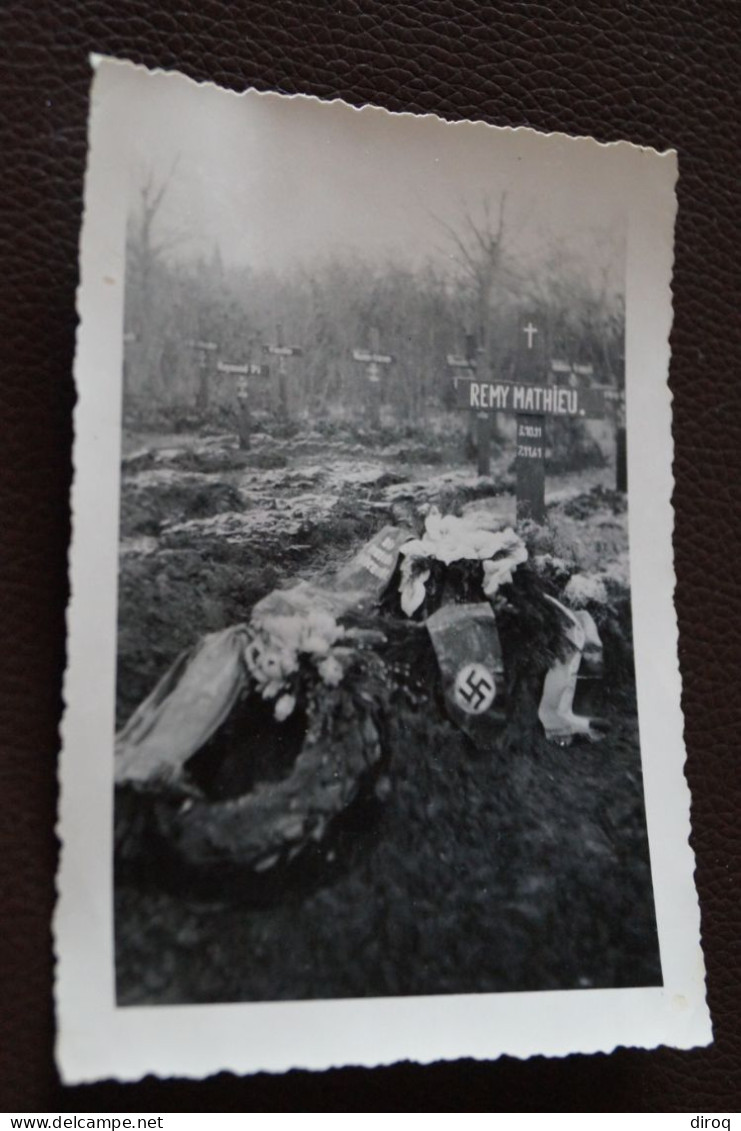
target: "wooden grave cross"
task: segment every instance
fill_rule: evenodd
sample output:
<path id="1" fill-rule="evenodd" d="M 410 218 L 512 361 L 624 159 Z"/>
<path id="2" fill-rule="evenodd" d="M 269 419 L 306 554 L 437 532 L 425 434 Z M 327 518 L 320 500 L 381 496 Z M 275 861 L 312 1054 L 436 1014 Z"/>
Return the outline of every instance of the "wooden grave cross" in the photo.
<path id="1" fill-rule="evenodd" d="M 274 344 L 267 344 L 263 348 L 268 355 L 278 358 L 277 373 L 277 397 L 279 414 L 285 418 L 288 414 L 288 402 L 286 380 L 286 359 L 292 357 L 300 357 L 304 354 L 302 348 L 295 346 L 288 346 L 284 344 L 282 323 L 278 322 L 276 326 L 276 340 Z"/>
<path id="2" fill-rule="evenodd" d="M 368 384 L 367 411 L 370 423 L 377 428 L 380 423 L 380 385 L 382 368 L 391 365 L 395 360 L 393 355 L 380 352 L 378 330 L 374 327 L 371 331 L 371 349 L 354 348 L 352 352 L 353 359 L 366 366 L 366 377 Z"/>
<path id="3" fill-rule="evenodd" d="M 210 377 L 215 358 L 218 353 L 219 347 L 218 343 L 201 339 L 187 341 L 186 345 L 196 353 L 199 372 L 199 385 L 196 397 L 196 403 L 201 410 L 206 410 L 209 404 L 210 396 Z"/>
<path id="4" fill-rule="evenodd" d="M 545 427 L 547 418 L 564 417 L 582 419 L 601 419 L 605 414 L 605 391 L 597 388 L 581 388 L 547 383 L 544 345 L 540 327 L 530 317 L 519 325 L 516 373 L 517 381 L 473 380 L 459 384 L 455 394 L 457 407 L 488 414 L 494 412 L 515 413 L 517 423 L 516 446 L 516 495 L 518 520 L 528 518 L 541 524 L 545 518 Z"/>
<path id="5" fill-rule="evenodd" d="M 452 376 L 454 388 L 457 392 L 460 381 L 465 382 L 475 380 L 477 375 L 477 352 L 473 334 L 466 334 L 466 350 L 465 355 L 457 354 L 446 354 L 446 362 Z"/>
<path id="6" fill-rule="evenodd" d="M 469 441 L 475 439 L 475 447 L 477 454 L 477 467 L 479 476 L 488 476 L 490 472 L 491 420 L 487 412 L 471 412 L 469 416 Z M 460 382 L 468 382 L 476 380 L 478 371 L 478 360 L 480 352 L 477 348 L 475 334 L 467 333 L 465 337 L 466 350 L 465 355 L 455 354 L 446 355 L 447 365 L 452 374 L 454 390 L 457 392 Z"/>

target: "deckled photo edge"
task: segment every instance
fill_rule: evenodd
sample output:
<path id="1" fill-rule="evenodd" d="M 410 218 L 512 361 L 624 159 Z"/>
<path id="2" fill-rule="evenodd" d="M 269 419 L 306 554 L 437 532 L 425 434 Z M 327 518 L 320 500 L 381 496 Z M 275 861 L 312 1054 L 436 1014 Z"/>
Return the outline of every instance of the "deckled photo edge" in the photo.
<path id="1" fill-rule="evenodd" d="M 99 500 L 95 497 L 101 465 L 107 467 L 99 452 L 112 442 L 117 448 L 120 434 L 120 412 L 108 383 L 121 359 L 121 317 L 103 303 L 112 331 L 105 343 L 108 380 L 97 386 L 91 376 L 100 308 L 101 280 L 112 263 L 95 248 L 101 240 L 101 212 L 99 191 L 115 193 L 115 181 L 106 183 L 95 154 L 99 145 L 106 146 L 94 128 L 99 119 L 94 102 L 101 57 L 91 56 L 90 105 L 88 117 L 88 148 L 84 180 L 83 215 L 78 245 L 79 279 L 76 294 L 77 323 L 74 368 L 76 399 L 73 411 L 73 473 L 70 493 L 71 537 L 68 559 L 70 595 L 66 612 L 67 656 L 62 692 L 64 706 L 60 726 L 61 745 L 58 772 L 59 802 L 55 828 L 60 850 L 56 879 L 57 898 L 52 925 L 56 1027 L 54 1056 L 67 1083 L 66 1057 L 75 1058 L 75 999 L 78 985 L 85 985 L 90 955 L 99 951 L 99 935 L 91 944 L 85 933 L 85 923 L 102 925 L 102 943 L 110 945 L 105 926 L 111 917 L 110 826 L 112 807 L 109 771 L 104 769 L 91 791 L 104 815 L 90 834 L 75 820 L 84 788 L 82 777 L 96 767 L 90 756 L 90 746 L 110 729 L 110 716 L 104 710 L 96 725 L 86 718 L 85 673 L 89 666 L 95 615 L 88 602 L 103 592 L 88 568 L 101 564 L 94 529 Z M 113 527 L 118 527 L 118 476 L 104 501 L 103 514 L 113 513 Z M 96 987 L 103 1013 L 113 1003 L 111 978 L 98 980 Z M 79 888 L 84 876 L 87 885 L 92 864 L 98 907 L 92 907 Z M 99 971 L 105 968 L 106 956 L 98 954 Z M 122 253 L 119 257 L 119 284 L 123 279 Z M 108 578 L 111 574 L 111 549 L 109 545 Z"/>
<path id="2" fill-rule="evenodd" d="M 454 126 L 474 127 L 482 132 L 491 131 L 501 134 L 517 134 L 532 135 L 539 138 L 562 139 L 570 143 L 581 142 L 605 149 L 624 147 L 632 151 L 676 161 L 678 152 L 671 147 L 661 150 L 624 139 L 602 140 L 586 134 L 569 134 L 556 130 L 552 131 L 542 130 L 523 124 L 518 126 L 498 125 L 478 119 L 446 117 L 444 113 L 393 110 L 373 103 L 354 104 L 339 96 L 332 98 L 298 92 L 289 93 L 249 87 L 239 90 L 221 86 L 210 80 L 198 80 L 187 74 L 162 68 L 152 68 L 120 58 L 93 53 L 89 57 L 94 79 L 96 71 L 102 67 L 115 67 L 140 72 L 150 77 L 160 77 L 170 82 L 181 82 L 195 87 L 216 91 L 223 95 L 242 100 L 251 97 L 269 101 L 274 99 L 285 102 L 304 102 L 327 107 L 338 106 L 358 114 L 367 111 L 394 119 L 439 122 Z"/>
<path id="3" fill-rule="evenodd" d="M 632 608 L 642 754 L 652 870 L 675 882 L 654 886 L 657 915 L 666 928 L 660 938 L 666 990 L 678 1011 L 698 1009 L 702 1022 L 704 1045 L 712 1042 L 712 1026 L 705 998 L 705 968 L 701 945 L 700 907 L 694 881 L 695 859 L 691 843 L 691 796 L 684 770 L 686 758 L 678 649 L 678 628 L 675 604 L 673 473 L 672 395 L 669 380 L 675 221 L 677 206 L 678 155 L 672 151 L 665 154 L 672 164 L 672 179 L 660 180 L 658 169 L 649 171 L 645 205 L 629 232 L 629 248 L 638 284 L 627 291 L 626 315 L 629 332 L 626 342 L 628 432 L 635 438 L 631 455 L 648 489 L 630 496 L 629 521 L 631 543 L 651 546 L 651 556 L 631 554 Z M 638 378 L 643 369 L 641 343 L 654 351 L 654 363 L 664 380 L 651 383 Z M 689 1001 L 676 984 L 678 964 L 688 976 L 693 998 Z M 666 785 L 664 775 L 674 783 L 674 804 L 669 812 L 663 807 Z M 657 435 L 661 443 L 662 459 L 651 459 Z M 637 460 L 636 450 L 640 443 L 648 458 Z M 660 291 L 664 300 L 657 310 L 652 304 Z M 664 229 L 654 227 L 658 216 L 665 221 Z"/>

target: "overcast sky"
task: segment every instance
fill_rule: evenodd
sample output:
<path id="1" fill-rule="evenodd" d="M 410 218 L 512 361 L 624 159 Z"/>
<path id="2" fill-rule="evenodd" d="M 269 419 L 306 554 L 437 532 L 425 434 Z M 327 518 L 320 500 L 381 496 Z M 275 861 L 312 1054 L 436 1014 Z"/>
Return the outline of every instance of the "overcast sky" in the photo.
<path id="1" fill-rule="evenodd" d="M 173 172 L 158 220 L 160 232 L 183 231 L 189 234 L 176 254 L 208 254 L 217 243 L 226 264 L 282 270 L 325 253 L 352 248 L 379 258 L 389 252 L 416 263 L 449 255 L 450 245 L 434 216 L 459 226 L 463 205 L 480 218 L 482 200 L 488 196 L 496 205 L 502 192 L 507 191 L 506 232 L 510 250 L 526 256 L 536 253 L 551 233 L 584 252 L 597 230 L 611 230 L 619 247 L 623 232 L 622 185 L 630 162 L 620 161 L 620 146 L 606 147 L 584 140 L 549 138 L 526 131 L 501 131 L 482 124 L 450 124 L 431 117 L 395 116 L 371 107 L 359 112 L 343 104 L 252 93 L 241 96 L 197 85 L 179 76 L 156 74 L 141 83 L 141 71 L 129 94 L 132 200 L 142 177 L 152 174 L 159 183 Z"/>

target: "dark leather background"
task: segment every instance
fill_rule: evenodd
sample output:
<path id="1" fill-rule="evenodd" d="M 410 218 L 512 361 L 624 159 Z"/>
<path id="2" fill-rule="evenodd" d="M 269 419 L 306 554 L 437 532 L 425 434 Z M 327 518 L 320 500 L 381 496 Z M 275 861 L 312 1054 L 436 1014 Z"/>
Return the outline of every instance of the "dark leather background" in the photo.
<path id="1" fill-rule="evenodd" d="M 31 0 L 5 4 L 0 15 L 0 124 L 2 163 L 0 223 L 0 385 L 2 557 L 1 610 L 2 737 L 0 866 L 2 919 L 0 1047 L 3 1110 L 82 1112 L 184 1110 L 293 1111 L 716 1111 L 739 1109 L 739 829 L 741 819 L 738 762 L 740 620 L 739 524 L 741 299 L 738 268 L 739 98 L 741 7 L 712 0 L 519 3 L 436 0 L 369 2 L 346 0 L 180 0 L 178 4 L 135 0 Z M 675 414 L 677 599 L 697 871 L 716 1044 L 697 1052 L 619 1050 L 610 1056 L 339 1071 L 239 1078 L 60 1087 L 53 1064 L 51 916 L 54 901 L 56 766 L 63 666 L 72 428 L 76 261 L 85 155 L 89 51 L 123 56 L 238 88 L 248 85 L 464 117 L 678 148 L 680 168 L 672 374 Z"/>

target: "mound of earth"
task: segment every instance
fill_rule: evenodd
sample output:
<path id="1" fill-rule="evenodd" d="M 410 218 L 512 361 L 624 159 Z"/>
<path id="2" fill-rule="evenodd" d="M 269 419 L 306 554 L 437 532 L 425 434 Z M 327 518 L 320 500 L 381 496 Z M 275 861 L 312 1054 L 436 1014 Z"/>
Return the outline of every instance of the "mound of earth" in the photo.
<path id="1" fill-rule="evenodd" d="M 587 493 L 582 494 L 568 501 L 564 506 L 564 511 L 569 517 L 583 520 L 591 518 L 594 514 L 600 511 L 608 511 L 615 515 L 625 515 L 627 508 L 627 499 L 624 493 L 606 488 L 599 484 Z"/>

